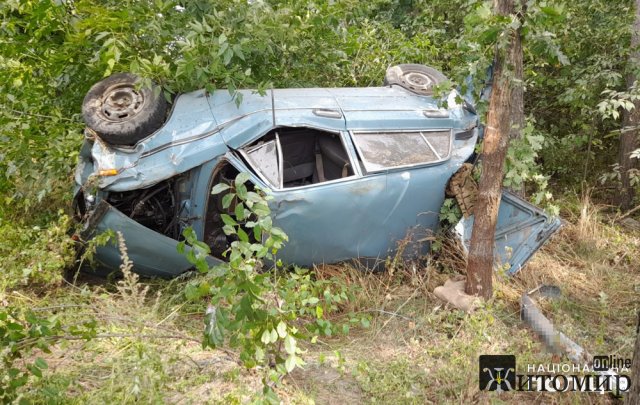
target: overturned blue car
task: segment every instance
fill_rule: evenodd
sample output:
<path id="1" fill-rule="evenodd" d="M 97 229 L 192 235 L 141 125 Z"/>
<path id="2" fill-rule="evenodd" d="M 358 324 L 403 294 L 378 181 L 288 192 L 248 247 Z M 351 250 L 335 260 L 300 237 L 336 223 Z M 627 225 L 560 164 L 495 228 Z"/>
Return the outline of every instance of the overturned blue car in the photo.
<path id="1" fill-rule="evenodd" d="M 444 105 L 432 95 L 434 86 L 446 79 L 438 70 L 420 65 L 397 65 L 388 70 L 382 87 L 342 88 L 274 89 L 262 94 L 249 90 L 234 93 L 197 91 L 177 96 L 170 109 L 157 87 L 140 85 L 140 78 L 126 73 L 115 74 L 94 85 L 83 102 L 83 116 L 87 125 L 76 174 L 75 210 L 83 228 L 80 237 L 84 242 L 109 229 L 123 233 L 135 271 L 150 276 L 175 276 L 193 267 L 176 248 L 184 229 L 190 226 L 211 249 L 211 263 L 221 260 L 231 241 L 223 232 L 221 214 L 227 213 L 221 202 L 225 194 L 211 195 L 211 190 L 217 183 L 231 183 L 239 172 L 248 172 L 251 184 L 267 191 L 273 198 L 269 201 L 274 224 L 286 232 L 290 240 L 277 256 L 285 263 L 303 266 L 354 260 L 372 265 L 396 251 L 399 241 L 407 240 L 410 248 L 403 254 L 419 256 L 427 252 L 430 240 L 439 227 L 439 215 L 450 178 L 475 157 L 475 148 L 482 131 L 474 107 L 453 90 Z M 496 264 L 516 273 L 561 223 L 515 195 L 503 193 L 496 234 Z M 121 260 L 115 245 L 98 246 L 94 260 L 99 267 L 117 269 Z M 468 245 L 473 217 L 463 219 L 456 228 L 462 241 Z"/>

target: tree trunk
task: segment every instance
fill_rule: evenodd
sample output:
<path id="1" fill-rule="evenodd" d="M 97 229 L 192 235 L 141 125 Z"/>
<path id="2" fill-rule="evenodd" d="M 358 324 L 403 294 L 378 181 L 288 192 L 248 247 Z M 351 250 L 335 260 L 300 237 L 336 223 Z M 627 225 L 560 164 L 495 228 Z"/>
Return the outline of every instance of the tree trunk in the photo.
<path id="1" fill-rule="evenodd" d="M 509 75 L 505 75 L 505 71 L 508 66 L 512 65 L 508 59 L 512 56 L 511 47 L 513 43 L 513 37 L 508 42 L 507 49 L 503 50 L 498 49 L 494 64 L 494 77 L 483 147 L 482 170 L 474 216 L 474 222 L 470 244 L 467 269 L 466 293 L 473 295 L 479 295 L 487 299 L 492 296 L 492 281 L 494 257 L 494 239 L 498 210 L 500 204 L 504 162 L 507 150 L 510 130 L 510 112 L 511 84 L 509 80 Z M 513 0 L 494 0 L 494 9 L 497 14 L 508 15 L 509 10 L 513 10 Z"/>
<path id="2" fill-rule="evenodd" d="M 636 329 L 636 338 L 633 357 L 632 362 L 630 379 L 631 379 L 630 385 L 630 389 L 626 395 L 625 404 L 628 405 L 633 405 L 640 404 L 640 312 L 639 314 L 638 325 Z"/>
<path id="3" fill-rule="evenodd" d="M 637 159 L 630 158 L 630 153 L 638 148 L 638 139 L 640 136 L 640 130 L 636 128 L 640 123 L 640 101 L 635 101 L 635 108 L 630 111 L 624 111 L 623 118 L 623 130 L 620 139 L 618 162 L 621 176 L 621 186 L 617 201 L 622 211 L 630 210 L 634 196 L 634 188 L 630 183 L 629 171 L 637 166 Z M 635 20 L 632 29 L 632 34 L 630 48 L 629 73 L 626 78 L 627 87 L 629 88 L 633 85 L 634 81 L 638 79 L 637 75 L 631 72 L 638 72 L 638 65 L 640 61 L 640 0 L 636 0 Z"/>
<path id="4" fill-rule="evenodd" d="M 512 84 L 511 97 L 511 120 L 510 139 L 520 139 L 525 122 L 524 107 L 524 87 L 523 64 L 522 29 L 520 26 L 516 31 L 514 36 L 510 53 L 510 67 L 514 81 Z M 521 0 L 519 9 L 513 9 L 513 4 L 510 13 L 517 12 L 519 21 L 522 24 L 524 20 L 524 14 L 526 10 L 526 0 Z"/>
<path id="5" fill-rule="evenodd" d="M 510 106 L 511 110 L 510 131 L 509 136 L 510 140 L 520 139 L 522 135 L 522 130 L 525 124 L 524 103 L 524 85 L 523 62 L 522 28 L 520 26 L 516 31 L 513 40 L 509 58 L 512 65 L 509 69 L 514 79 L 512 85 Z M 520 0 L 519 6 L 513 5 L 514 9 L 510 10 L 510 13 L 515 13 L 522 25 L 524 21 L 524 14 L 526 10 L 526 0 Z M 524 181 L 519 189 L 510 188 L 510 191 L 524 198 L 525 194 Z"/>

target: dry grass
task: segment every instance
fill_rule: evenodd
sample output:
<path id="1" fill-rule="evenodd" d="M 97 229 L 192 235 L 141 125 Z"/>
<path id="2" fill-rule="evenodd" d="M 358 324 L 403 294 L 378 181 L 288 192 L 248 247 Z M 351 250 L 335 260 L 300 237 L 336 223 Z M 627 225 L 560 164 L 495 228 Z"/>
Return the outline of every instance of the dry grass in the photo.
<path id="1" fill-rule="evenodd" d="M 447 307 L 432 294 L 434 288 L 464 269 L 464 260 L 455 244 L 445 246 L 437 260 L 403 261 L 398 257 L 385 261 L 387 272 L 368 273 L 355 265 L 328 265 L 315 268 L 316 277 L 327 280 L 336 278 L 348 286 L 354 297 L 333 320 L 338 323 L 348 312 L 371 314 L 370 328 L 352 328 L 350 335 L 319 339 L 317 344 L 305 346 L 307 367 L 292 374 L 277 391 L 285 403 L 477 403 L 481 404 L 497 402 L 603 404 L 613 401 L 606 395 L 574 394 L 507 393 L 500 397 L 477 389 L 477 355 L 509 353 L 517 354 L 519 364 L 552 362 L 553 358 L 519 318 L 520 295 L 544 283 L 561 287 L 562 299 L 540 302 L 541 308 L 558 328 L 593 354 L 615 354 L 620 357 L 631 357 L 636 315 L 640 301 L 640 235 L 620 230 L 604 212 L 584 197 L 579 207 L 563 214 L 568 222 L 523 270 L 512 278 L 495 277 L 495 297 L 471 315 Z M 75 305 L 55 312 L 66 322 L 92 315 L 100 324 L 99 337 L 89 342 L 77 341 L 57 348 L 47 356 L 52 372 L 42 385 L 61 388 L 60 402 L 95 403 L 111 402 L 244 403 L 261 387 L 259 370 L 250 371 L 239 366 L 233 352 L 202 350 L 200 344 L 202 322 L 200 310 L 177 295 L 181 283 L 141 282 L 131 273 L 113 286 L 83 285 L 53 290 L 47 297 L 8 296 L 31 306 L 48 307 Z"/>
<path id="2" fill-rule="evenodd" d="M 576 213 L 567 213 L 568 222 L 516 277 L 494 277 L 495 298 L 473 316 L 446 308 L 431 292 L 452 275 L 463 273 L 465 264 L 455 244 L 446 247 L 436 263 L 408 263 L 392 272 L 377 274 L 365 274 L 351 267 L 328 266 L 318 269 L 320 275 L 341 276 L 360 291 L 355 309 L 377 313 L 369 330 L 362 330 L 347 337 L 328 342 L 328 350 L 322 346 L 311 348 L 310 358 L 321 353 L 336 361 L 335 350 L 347 359 L 349 374 L 359 380 L 357 390 L 380 402 L 419 403 L 494 403 L 497 398 L 492 394 L 479 391 L 477 387 L 477 354 L 515 353 L 523 363 L 545 364 L 564 360 L 551 358 L 535 335 L 519 321 L 519 304 L 522 294 L 544 284 L 560 286 L 563 298 L 556 301 L 540 300 L 541 307 L 558 328 L 593 354 L 614 354 L 620 357 L 631 357 L 635 321 L 640 299 L 640 236 L 620 230 L 586 195 Z M 612 398 L 598 394 L 567 394 L 515 393 L 504 400 L 526 403 L 612 403 Z M 339 403 L 338 397 L 328 398 L 321 395 L 315 398 L 322 403 Z"/>

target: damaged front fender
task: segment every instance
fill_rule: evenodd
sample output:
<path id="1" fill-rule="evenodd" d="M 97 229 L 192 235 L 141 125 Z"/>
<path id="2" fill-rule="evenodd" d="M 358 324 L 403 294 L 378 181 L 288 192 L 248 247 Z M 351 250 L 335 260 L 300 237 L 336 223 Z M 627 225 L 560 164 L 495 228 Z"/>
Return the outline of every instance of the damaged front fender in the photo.
<path id="1" fill-rule="evenodd" d="M 81 236 L 83 240 L 88 240 L 110 229 L 121 232 L 125 241 L 128 255 L 133 264 L 133 270 L 137 273 L 148 276 L 174 277 L 192 268 L 192 264 L 187 260 L 185 255 L 178 253 L 177 246 L 179 242 L 145 227 L 125 215 L 103 200 L 96 207 L 89 215 L 84 229 Z M 98 269 L 107 269 L 112 270 L 118 268 L 122 261 L 121 255 L 116 245 L 111 243 L 96 248 L 95 261 Z M 207 261 L 210 265 L 214 265 L 222 262 L 218 259 L 208 256 Z M 189 251 L 190 247 L 185 247 L 185 251 Z"/>

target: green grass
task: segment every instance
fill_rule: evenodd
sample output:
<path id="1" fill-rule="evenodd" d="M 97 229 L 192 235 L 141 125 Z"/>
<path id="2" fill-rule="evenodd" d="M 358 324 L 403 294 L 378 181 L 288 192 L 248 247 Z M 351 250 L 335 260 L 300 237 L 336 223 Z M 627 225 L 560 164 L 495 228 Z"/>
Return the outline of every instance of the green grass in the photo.
<path id="1" fill-rule="evenodd" d="M 306 344 L 304 357 L 308 365 L 284 379 L 277 390 L 284 403 L 483 403 L 609 403 L 609 397 L 597 394 L 558 394 L 506 393 L 500 396 L 478 390 L 478 354 L 516 354 L 518 364 L 553 362 L 551 356 L 518 317 L 519 295 L 543 282 L 561 286 L 563 296 L 560 300 L 539 302 L 543 311 L 563 332 L 592 353 L 632 357 L 635 321 L 640 299 L 640 267 L 633 258 L 640 257 L 640 238 L 609 224 L 605 218 L 591 217 L 587 234 L 575 218 L 513 279 L 496 278 L 495 297 L 471 315 L 446 307 L 431 292 L 452 274 L 439 271 L 431 262 L 398 263 L 391 273 L 365 274 L 347 267 L 331 266 L 316 270 L 319 278 L 337 276 L 355 293 L 351 301 L 331 319 L 337 323 L 350 312 L 371 314 L 371 327 L 352 326 L 349 335 L 319 338 L 316 344 Z M 64 325 L 73 325 L 92 318 L 97 320 L 97 337 L 91 340 L 60 340 L 49 353 L 34 353 L 45 358 L 49 365 L 41 380 L 34 379 L 22 392 L 23 397 L 37 403 L 248 403 L 261 391 L 264 370 L 248 370 L 240 365 L 236 353 L 226 350 L 205 350 L 201 349 L 203 303 L 186 303 L 180 292 L 185 280 L 135 280 L 108 281 L 80 276 L 75 286 L 55 281 L 48 289 L 21 287 L 17 284 L 0 292 L 2 305 L 31 307 L 43 315 L 57 315 Z M 26 255 L 38 261 L 49 256 Z"/>

